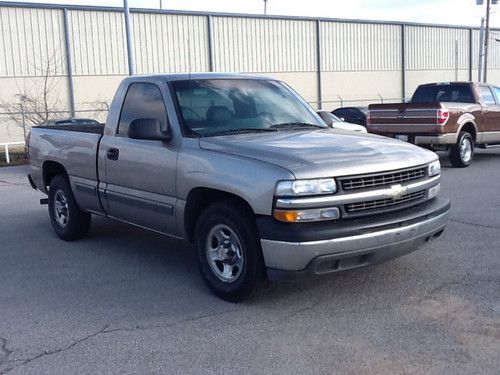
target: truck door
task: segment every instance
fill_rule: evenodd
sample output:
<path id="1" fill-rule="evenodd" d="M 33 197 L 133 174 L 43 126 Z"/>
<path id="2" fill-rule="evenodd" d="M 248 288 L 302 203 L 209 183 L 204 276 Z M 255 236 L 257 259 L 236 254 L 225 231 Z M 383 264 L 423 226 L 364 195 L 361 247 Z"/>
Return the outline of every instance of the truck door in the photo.
<path id="1" fill-rule="evenodd" d="M 489 86 L 480 86 L 479 90 L 483 107 L 483 126 L 482 130 L 483 132 L 482 143 L 495 143 L 500 142 L 500 103 L 497 97 L 492 91 Z"/>
<path id="2" fill-rule="evenodd" d="M 154 119 L 168 127 L 168 119 L 163 98 L 159 88 L 155 83 L 140 82 L 130 84 L 123 103 L 116 134 L 103 137 L 100 148 L 105 154 L 105 176 L 106 188 L 105 193 L 108 215 L 121 220 L 172 235 L 177 235 L 177 231 L 174 212 L 176 199 L 175 184 L 177 152 L 177 147 L 172 143 L 155 140 L 133 139 L 128 137 L 128 129 L 131 122 L 136 119 Z"/>

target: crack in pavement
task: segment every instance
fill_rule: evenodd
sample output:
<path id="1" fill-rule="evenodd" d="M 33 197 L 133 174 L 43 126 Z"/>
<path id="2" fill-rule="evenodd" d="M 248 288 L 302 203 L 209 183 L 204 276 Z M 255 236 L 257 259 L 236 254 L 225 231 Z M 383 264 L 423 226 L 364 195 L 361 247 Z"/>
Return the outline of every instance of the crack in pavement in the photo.
<path id="1" fill-rule="evenodd" d="M 75 341 L 69 345 L 64 347 L 48 351 L 46 350 L 35 356 L 28 358 L 7 361 L 6 364 L 12 364 L 18 362 L 17 366 L 7 368 L 2 371 L 0 369 L 0 375 L 4 375 L 18 367 L 25 365 L 44 357 L 67 351 L 82 343 L 98 336 L 102 334 L 106 334 L 120 332 L 129 332 L 162 328 L 168 328 L 179 324 L 193 322 L 207 318 L 222 315 L 235 311 L 237 310 L 227 310 L 219 312 L 212 313 L 185 319 L 167 324 L 163 324 L 147 326 L 137 326 L 130 328 L 119 328 L 109 329 L 109 325 L 106 325 L 100 330 Z M 6 340 L 2 339 L 2 351 L 7 350 L 10 354 L 13 352 L 6 348 Z"/>
<path id="2" fill-rule="evenodd" d="M 471 226 L 484 228 L 491 229 L 500 229 L 500 227 L 489 225 L 481 224 L 470 222 L 460 220 L 451 218 L 448 220 L 451 222 L 462 224 L 465 225 L 469 225 Z"/>
<path id="3" fill-rule="evenodd" d="M 310 304 L 306 306 L 296 309 L 288 313 L 287 318 L 288 319 L 294 318 L 296 316 L 300 314 L 305 312 L 314 310 L 322 301 L 322 296 L 320 296 L 314 301 Z"/>
<path id="4" fill-rule="evenodd" d="M 5 338 L 1 337 L 0 338 L 1 345 L 0 348 L 1 352 L 3 352 L 4 353 L 6 358 L 7 358 L 12 354 L 13 350 L 9 350 L 7 347 L 7 341 Z"/>
<path id="5" fill-rule="evenodd" d="M 104 329 L 101 333 L 105 334 L 109 333 L 120 332 L 131 332 L 135 331 L 155 329 L 162 328 L 168 328 L 174 326 L 178 324 L 194 322 L 200 320 L 207 318 L 226 314 L 237 310 L 224 310 L 226 311 L 217 312 L 209 314 L 202 315 L 166 324 L 150 325 L 143 326 L 137 325 L 135 327 L 127 328 L 129 327 L 109 329 Z"/>
<path id="6" fill-rule="evenodd" d="M 16 183 L 1 179 L 0 180 L 0 184 L 3 184 L 15 186 L 19 186 L 26 185 L 26 183 Z"/>
<path id="7" fill-rule="evenodd" d="M 5 374 L 13 370 L 17 367 L 28 364 L 36 360 L 45 356 L 48 356 L 69 350 L 75 346 L 100 334 L 104 332 L 104 330 L 109 326 L 105 325 L 104 328 L 94 333 L 84 337 L 74 342 L 68 346 L 62 348 L 56 349 L 49 351 L 45 350 L 41 353 L 33 357 L 11 361 L 7 361 L 7 363 L 19 362 L 18 366 L 11 367 L 4 370 L 5 371 L 0 371 L 0 375 Z"/>

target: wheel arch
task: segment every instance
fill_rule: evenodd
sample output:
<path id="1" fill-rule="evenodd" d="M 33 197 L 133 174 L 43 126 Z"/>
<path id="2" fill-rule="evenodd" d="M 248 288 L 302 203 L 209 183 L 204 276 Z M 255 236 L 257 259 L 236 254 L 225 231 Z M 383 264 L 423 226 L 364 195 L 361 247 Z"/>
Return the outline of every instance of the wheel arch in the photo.
<path id="1" fill-rule="evenodd" d="M 233 193 L 212 188 L 201 187 L 197 187 L 190 190 L 187 197 L 184 212 L 184 225 L 186 240 L 192 243 L 194 239 L 194 233 L 198 217 L 204 209 L 214 202 L 225 200 L 232 200 L 237 202 L 242 205 L 247 212 L 252 215 L 256 215 L 250 204 L 243 198 Z"/>
<path id="2" fill-rule="evenodd" d="M 478 134 L 477 125 L 475 119 L 475 117 L 470 113 L 465 113 L 460 117 L 459 121 L 458 121 L 460 125 L 459 125 L 457 133 L 457 141 L 458 139 L 459 134 L 463 131 L 467 131 L 473 138 L 474 142 L 477 142 L 477 138 Z"/>
<path id="3" fill-rule="evenodd" d="M 57 175 L 61 174 L 68 175 L 68 174 L 64 166 L 60 163 L 55 161 L 48 160 L 43 162 L 42 167 L 42 178 L 44 187 L 47 188 L 50 184 L 53 178 Z"/>

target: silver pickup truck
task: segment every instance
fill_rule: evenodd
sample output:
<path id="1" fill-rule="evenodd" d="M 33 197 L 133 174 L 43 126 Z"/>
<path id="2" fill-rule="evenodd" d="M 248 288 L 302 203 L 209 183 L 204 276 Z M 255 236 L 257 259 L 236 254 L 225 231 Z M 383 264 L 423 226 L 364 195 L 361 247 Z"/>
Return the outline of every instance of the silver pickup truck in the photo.
<path id="1" fill-rule="evenodd" d="M 81 238 L 89 232 L 92 214 L 109 217 L 194 243 L 202 276 L 211 290 L 225 300 L 238 301 L 247 297 L 261 279 L 330 273 L 381 262 L 413 251 L 426 242 L 440 235 L 445 228 L 450 204 L 448 200 L 438 197 L 440 186 L 440 165 L 436 154 L 407 143 L 378 136 L 330 129 L 306 102 L 285 84 L 268 78 L 223 74 L 132 76 L 122 82 L 111 105 L 106 124 L 60 125 L 33 127 L 29 140 L 31 163 L 29 178 L 32 187 L 46 193 L 52 226 L 59 237 L 68 241 Z"/>

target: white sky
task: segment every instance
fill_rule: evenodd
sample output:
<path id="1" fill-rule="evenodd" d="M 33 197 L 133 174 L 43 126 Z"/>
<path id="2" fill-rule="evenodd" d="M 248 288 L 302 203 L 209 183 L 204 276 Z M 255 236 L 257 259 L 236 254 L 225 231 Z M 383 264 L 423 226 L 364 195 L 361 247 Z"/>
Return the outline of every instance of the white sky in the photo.
<path id="1" fill-rule="evenodd" d="M 358 19 L 387 20 L 432 23 L 479 26 L 481 17 L 485 15 L 485 5 L 481 6 L 476 5 L 476 0 L 320 0 L 268 0 L 268 14 Z M 164 9 L 190 10 L 224 12 L 259 14 L 263 13 L 263 0 L 128 0 L 130 7 L 159 8 L 160 1 L 162 1 Z M 89 5 L 122 6 L 123 0 L 24 0 L 28 2 Z M 492 6 L 491 27 L 500 27 L 500 4 Z"/>

